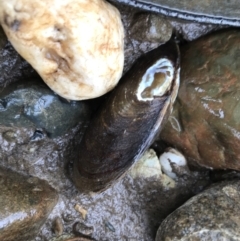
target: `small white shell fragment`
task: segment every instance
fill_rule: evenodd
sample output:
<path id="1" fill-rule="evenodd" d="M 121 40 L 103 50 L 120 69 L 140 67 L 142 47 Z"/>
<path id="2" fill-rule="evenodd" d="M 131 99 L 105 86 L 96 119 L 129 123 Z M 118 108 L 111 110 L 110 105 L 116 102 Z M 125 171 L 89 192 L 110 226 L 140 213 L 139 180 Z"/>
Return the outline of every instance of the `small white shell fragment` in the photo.
<path id="1" fill-rule="evenodd" d="M 161 167 L 157 156 L 154 150 L 152 149 L 148 149 L 144 154 L 135 164 L 130 171 L 130 175 L 134 178 L 140 177 L 147 178 L 155 176 L 159 176 L 159 178 L 162 174 Z"/>
<path id="2" fill-rule="evenodd" d="M 167 175 L 163 173 L 161 179 L 162 186 L 166 189 L 164 190 L 168 190 L 176 187 L 176 181 L 172 179 L 172 178 Z"/>
<path id="3" fill-rule="evenodd" d="M 156 152 L 152 149 L 148 149 L 144 154 L 134 165 L 131 169 L 129 173 L 132 178 L 136 179 L 141 178 L 146 179 L 150 178 L 154 178 L 155 181 L 158 181 L 160 186 L 167 190 L 175 187 L 176 185 L 175 181 L 173 179 L 166 175 L 162 173 L 161 166 L 158 158 Z"/>
<path id="4" fill-rule="evenodd" d="M 170 148 L 162 154 L 159 159 L 163 172 L 167 175 L 173 179 L 177 179 L 177 175 L 173 172 L 172 164 L 175 165 L 177 165 L 179 167 L 186 167 L 187 165 L 186 159 L 185 158 L 180 152 L 173 148 Z"/>
<path id="5" fill-rule="evenodd" d="M 76 204 L 74 207 L 76 211 L 80 213 L 85 221 L 87 214 L 88 213 L 86 209 L 83 208 L 80 204 Z"/>
<path id="6" fill-rule="evenodd" d="M 59 95 L 67 99 L 74 100 L 80 100 L 98 97 L 111 90 L 118 82 L 122 74 L 124 58 L 123 44 L 124 32 L 120 15 L 117 9 L 103 0 L 37 0 L 33 1 L 29 0 L 0 0 L 0 22 L 7 36 L 14 47 L 22 57 L 26 59 L 39 74 L 49 87 Z"/>

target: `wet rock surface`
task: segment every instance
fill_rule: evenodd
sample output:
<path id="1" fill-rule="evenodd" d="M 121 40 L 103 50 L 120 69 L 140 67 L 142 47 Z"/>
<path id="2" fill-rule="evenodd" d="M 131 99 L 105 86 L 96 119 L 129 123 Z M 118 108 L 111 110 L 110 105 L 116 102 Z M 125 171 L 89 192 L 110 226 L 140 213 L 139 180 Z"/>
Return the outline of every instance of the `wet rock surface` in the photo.
<path id="1" fill-rule="evenodd" d="M 39 241 L 73 241 L 92 240 L 105 241 L 126 240 L 130 241 L 136 240 L 153 241 L 159 226 L 166 216 L 190 198 L 200 192 L 211 182 L 210 175 L 218 181 L 223 177 L 208 171 L 192 171 L 180 168 L 170 162 L 174 175 L 174 179 L 163 172 L 164 168 L 160 165 L 159 160 L 153 151 L 148 152 L 130 171 L 125 177 L 106 191 L 100 194 L 84 195 L 77 191 L 71 180 L 72 166 L 73 161 L 79 156 L 78 147 L 90 117 L 88 112 L 80 112 L 73 118 L 69 111 L 79 109 L 84 103 L 68 103 L 51 92 L 51 94 L 39 83 L 30 83 L 26 80 L 37 74 L 13 49 L 4 36 L 3 47 L 0 51 L 0 85 L 6 87 L 2 93 L 2 100 L 6 100 L 10 96 L 17 101 L 7 106 L 5 101 L 1 101 L 1 110 L 0 115 L 2 114 L 0 129 L 0 157 L 2 166 L 9 167 L 15 171 L 45 180 L 59 192 L 59 198 L 57 203 L 38 235 L 30 240 Z M 128 70 L 136 58 L 168 40 L 172 34 L 182 43 L 195 39 L 222 26 L 217 25 L 201 24 L 173 19 L 141 12 L 142 10 L 114 3 L 120 10 L 125 30 L 125 60 L 124 73 Z M 50 95 L 53 101 L 50 105 L 45 105 L 42 114 L 35 115 L 36 108 L 41 106 L 36 103 L 47 103 L 41 100 L 41 96 Z M 93 114 L 102 100 L 95 100 L 86 105 Z M 25 86 L 21 89 L 17 87 L 16 91 L 9 84 L 21 79 L 24 81 L 15 84 Z M 138 31 L 138 22 L 145 24 L 143 28 L 145 32 Z M 64 123 L 67 118 L 68 125 L 62 129 L 57 123 Z M 151 35 L 151 29 L 156 27 L 157 35 Z M 82 119 L 76 124 L 71 121 L 75 118 Z M 31 97 L 29 102 L 25 103 L 25 95 Z M 165 151 L 162 146 L 157 149 L 158 153 Z M 62 108 L 63 111 L 61 115 L 57 112 Z M 229 176 L 222 175 L 229 180 Z M 38 87 L 41 95 L 37 92 Z"/>
<path id="2" fill-rule="evenodd" d="M 239 225 L 240 221 L 239 213 L 240 209 L 239 201 L 240 197 L 240 181 L 238 180 L 216 184 L 196 196 L 192 198 L 166 218 L 161 225 L 157 233 L 156 241 L 164 241 L 168 240 L 175 241 L 180 241 L 207 240 L 211 241 L 220 240 L 227 240 L 236 241 L 240 239 Z"/>
<path id="3" fill-rule="evenodd" d="M 3 31 L 2 27 L 0 25 L 0 49 L 1 49 L 5 46 L 7 42 L 7 38 L 4 32 Z"/>
<path id="4" fill-rule="evenodd" d="M 214 31 L 216 31 L 223 28 L 228 28 L 228 26 L 226 25 L 224 25 L 208 24 L 204 23 L 192 22 L 184 20 L 182 20 L 174 18 L 170 18 L 169 20 L 173 28 L 173 31 L 176 36 L 180 39 L 186 41 L 192 41 L 196 39 Z"/>
<path id="5" fill-rule="evenodd" d="M 73 238 L 80 238 L 100 240 L 126 240 L 130 238 L 135 239 L 153 240 L 157 229 L 161 221 L 172 211 L 193 195 L 203 189 L 209 181 L 209 177 L 208 173 L 194 173 L 192 177 L 182 177 L 179 183 L 172 180 L 161 172 L 161 167 L 157 157 L 155 156 L 154 167 L 156 167 L 156 176 L 154 177 L 150 167 L 150 176 L 146 175 L 149 165 L 144 162 L 137 163 L 137 167 L 136 176 L 129 174 L 125 178 L 102 194 L 88 195 L 84 195 L 78 192 L 72 183 L 69 173 L 72 173 L 71 165 L 75 158 L 78 158 L 78 147 L 82 136 L 88 122 L 89 115 L 83 112 L 82 117 L 84 121 L 80 121 L 76 126 L 69 129 L 61 135 L 50 138 L 45 131 L 37 126 L 38 122 L 26 122 L 30 120 L 23 115 L 22 118 L 16 118 L 14 124 L 2 123 L 0 127 L 0 149 L 1 165 L 8 167 L 18 172 L 40 178 L 45 180 L 59 192 L 59 199 L 56 205 L 38 236 L 34 240 L 38 241 L 48 240 L 54 237 L 57 239 L 68 237 L 68 239 Z M 22 85 L 19 81 L 20 86 L 25 86 L 25 88 L 16 88 L 16 90 L 9 85 L 3 92 L 5 97 L 14 96 L 16 102 L 13 101 L 14 105 L 10 105 L 14 117 L 19 111 L 19 106 L 25 105 L 28 99 L 25 95 L 29 94 L 30 100 L 26 106 L 29 109 L 34 109 L 35 104 L 39 97 L 36 91 L 36 88 L 43 96 L 45 89 L 38 83 L 37 88 L 34 83 L 30 85 L 30 91 L 26 91 L 29 86 L 27 82 Z M 54 113 L 54 110 L 50 108 L 44 108 L 44 112 L 48 113 L 49 111 Z M 58 116 L 59 121 L 55 115 L 55 121 L 60 123 L 62 116 Z M 41 115 L 38 120 L 45 120 L 46 116 Z M 24 99 L 19 93 L 25 90 Z M 82 223 L 84 227 L 75 224 L 78 222 Z M 2 111 L 2 120 L 4 120 L 4 116 Z M 31 91 L 36 94 L 31 96 Z M 164 200 L 160 197 L 164 195 Z M 184 190 L 187 185 L 188 189 Z M 51 94 L 55 97 L 54 93 Z"/>
<path id="6" fill-rule="evenodd" d="M 32 127 L 39 131 L 31 138 L 40 138 L 45 134 L 52 138 L 60 136 L 64 134 L 69 130 L 76 126 L 79 122 L 83 122 L 89 118 L 91 112 L 89 105 L 85 102 L 68 101 L 60 97 L 50 90 L 48 86 L 44 84 L 42 80 L 37 78 L 33 79 L 26 79 L 12 84 L 1 90 L 0 95 L 0 126 L 9 126 L 29 128 Z"/>
<path id="7" fill-rule="evenodd" d="M 203 172 L 192 172 L 188 177 L 184 176 L 180 176 L 178 180 L 173 180 L 161 172 L 161 168 L 157 157 L 150 150 L 150 158 L 143 158 L 124 178 L 101 194 L 84 195 L 76 191 L 76 188 L 70 183 L 64 187 L 61 184 L 60 200 L 53 210 L 39 235 L 36 239 L 38 241 L 49 240 L 45 238 L 55 236 L 56 240 L 64 235 L 74 233 L 75 237 L 81 237 L 83 234 L 89 238 L 97 240 L 144 240 L 149 241 L 154 240 L 157 229 L 165 217 L 183 203 L 190 197 L 203 189 L 210 182 L 209 177 L 209 173 Z M 63 234 L 59 237 L 54 234 L 52 230 L 52 226 L 57 217 L 61 218 L 63 226 Z M 78 221 L 82 225 L 75 226 Z M 60 182 L 65 182 L 63 178 Z"/>
<path id="8" fill-rule="evenodd" d="M 130 34 L 132 38 L 136 40 L 141 41 L 145 40 L 150 42 L 159 44 L 167 42 L 171 37 L 172 31 L 171 33 L 171 28 L 172 28 L 170 23 L 167 19 L 163 18 L 156 14 L 146 13 L 136 13 L 133 17 L 130 30 Z"/>
<path id="9" fill-rule="evenodd" d="M 240 84 L 240 45 L 239 41 L 240 33 L 238 29 L 233 30 L 222 30 L 197 40 L 182 47 L 181 51 L 182 55 L 181 70 L 181 84 L 176 103 L 175 103 L 173 112 L 169 119 L 168 123 L 161 134 L 161 139 L 183 151 L 188 160 L 193 163 L 197 163 L 202 166 L 221 169 L 227 168 L 231 169 L 240 170 L 240 155 L 239 151 L 240 145 L 239 133 L 240 127 L 239 117 L 240 113 L 239 98 Z"/>
<path id="10" fill-rule="evenodd" d="M 143 13 L 138 9 L 128 6 L 122 5 L 116 2 L 112 2 L 120 11 L 124 27 L 124 31 L 125 36 L 124 41 L 124 56 L 125 56 L 123 73 L 130 69 L 135 60 L 144 53 L 148 52 L 169 40 L 172 34 L 172 27 L 170 23 L 167 19 L 162 16 L 149 13 Z M 141 31 L 139 31 L 138 28 L 141 24 Z"/>
<path id="11" fill-rule="evenodd" d="M 20 79 L 25 79 L 32 76 L 37 76 L 36 72 L 33 69 L 26 61 L 22 59 L 18 53 L 17 53 L 7 39 L 6 35 L 5 34 L 2 29 L 1 27 L 0 30 L 0 87 L 7 86 L 7 85 Z"/>
<path id="12" fill-rule="evenodd" d="M 9 170 L 0 167 L 0 190 L 1 188 L 0 197 L 0 240 L 7 241 L 12 241 L 17 240 L 21 241 L 32 240 L 39 231 L 40 227 L 43 225 L 54 206 L 57 202 L 58 196 L 55 190 L 45 181 L 43 181 L 35 177 L 23 176 Z"/>

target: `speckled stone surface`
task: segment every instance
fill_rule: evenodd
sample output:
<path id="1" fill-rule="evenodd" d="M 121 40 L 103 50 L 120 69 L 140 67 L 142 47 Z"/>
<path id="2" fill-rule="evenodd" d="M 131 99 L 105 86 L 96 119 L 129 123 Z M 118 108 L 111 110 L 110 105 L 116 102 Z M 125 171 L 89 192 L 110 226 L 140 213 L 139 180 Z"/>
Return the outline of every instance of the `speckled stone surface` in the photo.
<path id="1" fill-rule="evenodd" d="M 216 184 L 203 192 L 192 198 L 166 218 L 160 226 L 156 237 L 156 241 L 200 241 L 204 240 L 209 241 L 236 241 L 240 240 L 240 218 L 239 214 L 240 210 L 240 183 L 239 179 L 234 181 L 227 181 L 222 183 Z"/>
<path id="2" fill-rule="evenodd" d="M 154 240 L 157 229 L 164 218 L 175 209 L 188 199 L 203 189 L 210 182 L 208 172 L 201 173 L 197 172 L 186 175 L 180 176 L 177 181 L 170 180 L 165 174 L 161 175 L 161 168 L 158 162 L 158 158 L 154 157 L 153 163 L 149 160 L 137 163 L 135 172 L 135 175 L 128 174 L 122 179 L 103 193 L 92 195 L 86 195 L 77 191 L 69 176 L 69 172 L 71 172 L 71 162 L 78 157 L 77 153 L 82 134 L 84 131 L 84 126 L 80 124 L 77 127 L 60 137 L 51 139 L 46 136 L 40 138 L 32 139 L 34 132 L 33 128 L 6 127 L 4 128 L 0 126 L 0 153 L 1 165 L 12 168 L 16 171 L 40 178 L 45 180 L 59 192 L 59 198 L 57 203 L 50 215 L 35 239 L 35 241 L 48 241 L 57 236 L 53 229 L 53 224 L 58 216 L 63 224 L 62 230 L 64 235 L 69 234 L 73 234 L 73 227 L 76 222 L 80 222 L 93 229 L 92 235 L 97 241 L 128 240 L 139 240 L 150 241 Z M 83 233 L 89 236 L 84 230 L 79 230 Z M 76 210 L 76 206 L 80 207 Z"/>
<path id="3" fill-rule="evenodd" d="M 23 176 L 6 169 L 0 168 L 0 241 L 31 241 L 35 236 L 47 218 L 49 213 L 57 202 L 58 196 L 55 190 L 44 181 L 37 178 Z"/>
<path id="4" fill-rule="evenodd" d="M 183 46 L 181 49 L 182 58 L 181 63 L 181 84 L 173 112 L 170 116 L 167 124 L 161 133 L 160 138 L 169 144 L 179 148 L 192 164 L 197 164 L 207 167 L 221 169 L 229 168 L 230 169 L 240 170 L 240 106 L 239 102 L 240 90 L 240 29 L 229 29 L 217 32 L 199 39 Z"/>

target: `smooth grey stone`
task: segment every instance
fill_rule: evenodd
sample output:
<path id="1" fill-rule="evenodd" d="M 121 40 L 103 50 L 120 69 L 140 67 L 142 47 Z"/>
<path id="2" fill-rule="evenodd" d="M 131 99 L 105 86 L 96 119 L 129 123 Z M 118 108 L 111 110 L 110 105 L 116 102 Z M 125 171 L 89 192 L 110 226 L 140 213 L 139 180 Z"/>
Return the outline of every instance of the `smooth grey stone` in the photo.
<path id="1" fill-rule="evenodd" d="M 53 138 L 62 135 L 82 121 L 82 122 L 89 118 L 90 113 L 89 106 L 86 102 L 82 101 L 77 102 L 75 101 L 68 101 L 60 97 L 56 94 L 41 80 L 36 80 L 29 79 L 18 82 L 12 84 L 3 89 L 0 93 L 0 125 L 6 126 L 23 127 L 27 128 L 32 127 L 45 131 L 49 137 Z M 40 130 L 37 134 L 41 135 Z"/>

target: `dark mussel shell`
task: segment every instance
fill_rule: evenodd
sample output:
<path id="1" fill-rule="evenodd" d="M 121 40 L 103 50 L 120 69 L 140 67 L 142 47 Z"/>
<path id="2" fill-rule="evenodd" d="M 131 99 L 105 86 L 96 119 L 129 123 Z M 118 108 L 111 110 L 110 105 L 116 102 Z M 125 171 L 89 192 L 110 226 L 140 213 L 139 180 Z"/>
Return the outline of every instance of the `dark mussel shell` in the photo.
<path id="1" fill-rule="evenodd" d="M 84 135 L 79 148 L 79 157 L 78 161 L 74 162 L 74 181 L 79 190 L 85 192 L 91 191 L 96 192 L 104 190 L 126 172 L 135 160 L 139 159 L 146 149 L 151 145 L 155 138 L 159 133 L 164 121 L 168 116 L 172 109 L 172 105 L 175 100 L 178 91 L 179 83 L 179 49 L 175 42 L 171 41 L 142 56 L 134 65 L 131 69 L 120 81 L 118 85 L 103 105 L 90 123 Z"/>

